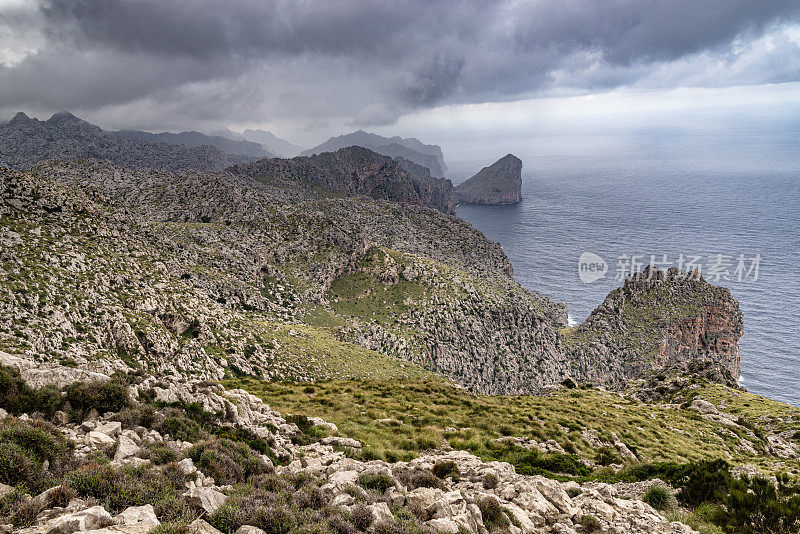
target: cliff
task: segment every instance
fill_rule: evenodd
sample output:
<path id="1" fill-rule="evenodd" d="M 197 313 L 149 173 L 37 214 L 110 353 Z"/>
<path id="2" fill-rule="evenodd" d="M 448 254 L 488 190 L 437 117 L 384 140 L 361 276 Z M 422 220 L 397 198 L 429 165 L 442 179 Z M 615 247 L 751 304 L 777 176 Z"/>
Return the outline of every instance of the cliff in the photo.
<path id="1" fill-rule="evenodd" d="M 691 361 L 712 361 L 719 364 L 724 371 L 724 382 L 735 385 L 740 375 L 740 356 L 738 343 L 743 333 L 743 319 L 738 303 L 727 288 L 710 285 L 697 273 L 682 272 L 675 268 L 664 271 L 647 267 L 643 272 L 629 276 L 622 287 L 611 292 L 604 301 L 583 324 L 565 331 L 565 345 L 571 349 L 575 361 L 579 362 L 581 379 L 613 384 L 644 375 L 652 371 L 671 367 Z"/>
<path id="2" fill-rule="evenodd" d="M 254 158 L 276 157 L 274 154 L 263 148 L 261 144 L 247 140 L 235 140 L 222 136 L 206 135 L 196 131 L 185 131 L 178 133 L 163 132 L 159 133 L 154 133 L 136 130 L 121 130 L 108 133 L 127 139 L 138 139 L 153 142 L 193 147 L 212 146 L 227 154 L 239 155 Z"/>
<path id="3" fill-rule="evenodd" d="M 9 122 L 0 126 L 0 165 L 18 169 L 28 169 L 40 161 L 50 159 L 79 159 L 94 158 L 105 159 L 127 167 L 149 167 L 176 170 L 189 167 L 204 170 L 219 170 L 233 164 L 251 160 L 247 156 L 226 154 L 217 148 L 206 145 L 192 147 L 138 139 L 123 138 L 80 119 L 67 112 L 56 113 L 46 121 L 33 120 L 20 112 Z"/>
<path id="4" fill-rule="evenodd" d="M 433 207 L 445 213 L 454 213 L 450 180 L 431 177 L 428 169 L 401 159 L 396 161 L 391 158 L 359 146 L 351 146 L 336 151 L 287 159 L 265 159 L 254 163 L 238 165 L 228 168 L 230 172 L 273 181 L 292 181 L 299 184 L 312 185 L 330 193 L 347 196 L 364 195 L 372 198 Z"/>
<path id="5" fill-rule="evenodd" d="M 484 204 L 488 205 L 514 203 L 521 202 L 521 188 L 522 180 L 521 175 L 522 161 L 515 156 L 508 154 L 490 166 L 486 167 L 469 179 L 454 188 L 454 203 L 459 204 Z"/>

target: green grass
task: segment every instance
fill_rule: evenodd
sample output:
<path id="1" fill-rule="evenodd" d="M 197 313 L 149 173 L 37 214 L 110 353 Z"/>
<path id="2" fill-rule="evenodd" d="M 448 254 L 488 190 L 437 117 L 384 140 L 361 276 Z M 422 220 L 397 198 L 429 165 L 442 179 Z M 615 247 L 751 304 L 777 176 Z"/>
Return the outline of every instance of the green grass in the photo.
<path id="1" fill-rule="evenodd" d="M 383 380 L 322 381 L 314 384 L 270 383 L 254 380 L 226 381 L 226 387 L 242 387 L 254 393 L 278 411 L 321 417 L 338 425 L 340 434 L 360 440 L 377 457 L 405 458 L 442 445 L 470 451 L 486 459 L 510 459 L 521 465 L 532 460 L 498 441 L 507 436 L 529 438 L 541 442 L 553 439 L 568 452 L 582 458 L 595 459 L 598 451 L 584 440 L 581 434 L 584 429 L 593 429 L 606 446 L 614 450 L 612 432 L 645 462 L 686 462 L 731 457 L 734 463 L 752 463 L 768 468 L 772 458 L 765 456 L 750 456 L 738 448 L 738 438 L 726 434 L 722 425 L 702 419 L 696 412 L 678 407 L 641 404 L 620 394 L 592 389 L 572 389 L 545 396 L 490 396 L 474 395 L 439 378 L 404 380 Z M 797 470 L 796 462 L 786 462 L 785 470 Z M 767 400 L 780 413 L 785 405 Z"/>

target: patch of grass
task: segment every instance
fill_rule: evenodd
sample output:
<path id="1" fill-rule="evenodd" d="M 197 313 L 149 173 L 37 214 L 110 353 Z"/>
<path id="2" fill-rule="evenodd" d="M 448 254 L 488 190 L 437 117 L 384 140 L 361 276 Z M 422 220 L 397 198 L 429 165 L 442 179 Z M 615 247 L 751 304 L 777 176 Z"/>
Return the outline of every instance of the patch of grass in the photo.
<path id="1" fill-rule="evenodd" d="M 723 425 L 700 418 L 692 410 L 638 402 L 622 394 L 589 388 L 568 389 L 544 396 L 492 396 L 474 395 L 439 378 L 403 380 L 344 380 L 315 382 L 311 391 L 305 383 L 273 383 L 249 379 L 225 381 L 226 387 L 241 387 L 260 397 L 272 407 L 284 413 L 302 413 L 335 423 L 342 435 L 359 440 L 364 444 L 364 459 L 407 458 L 416 454 L 420 447 L 445 443 L 456 449 L 467 450 L 487 460 L 502 460 L 540 472 L 558 469 L 567 474 L 586 472 L 575 461 L 579 459 L 598 460 L 598 450 L 584 440 L 578 428 L 593 430 L 608 443 L 613 432 L 647 464 L 670 462 L 679 464 L 732 457 L 734 462 L 765 464 L 769 458 L 749 455 L 738 447 L 738 440 L 727 439 Z M 571 453 L 567 455 L 536 457 L 502 442 L 508 435 L 542 442 L 553 439 Z M 611 448 L 600 454 L 603 461 L 623 462 Z M 796 460 L 787 460 L 785 470 L 800 469 Z M 749 418 L 755 424 L 760 424 L 759 419 Z M 780 409 L 787 405 L 773 403 Z"/>

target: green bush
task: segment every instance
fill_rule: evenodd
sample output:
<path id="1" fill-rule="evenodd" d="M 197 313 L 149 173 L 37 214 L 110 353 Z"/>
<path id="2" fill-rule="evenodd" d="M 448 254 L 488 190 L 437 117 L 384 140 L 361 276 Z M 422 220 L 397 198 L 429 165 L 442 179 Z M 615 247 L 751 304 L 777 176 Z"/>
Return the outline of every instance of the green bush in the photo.
<path id="1" fill-rule="evenodd" d="M 29 387 L 16 370 L 12 368 L 0 365 L 0 407 L 13 415 L 18 415 L 24 413 L 40 413 L 50 419 L 61 407 L 64 403 L 61 393 L 54 388 L 47 386 L 36 389 Z"/>
<path id="2" fill-rule="evenodd" d="M 395 486 L 395 481 L 391 476 L 385 473 L 363 473 L 358 476 L 357 484 L 366 489 L 375 491 L 380 494 L 385 493 L 390 488 Z"/>
<path id="3" fill-rule="evenodd" d="M 358 504 L 353 507 L 351 511 L 350 520 L 351 522 L 358 530 L 365 531 L 372 525 L 373 519 L 373 514 L 364 504 Z"/>
<path id="4" fill-rule="evenodd" d="M 499 502 L 494 497 L 485 497 L 477 500 L 477 505 L 481 512 L 484 523 L 487 529 L 490 533 L 508 526 L 510 522 Z"/>
<path id="5" fill-rule="evenodd" d="M 128 406 L 130 402 L 126 383 L 117 377 L 106 381 L 80 382 L 74 383 L 66 388 L 66 397 L 72 409 L 71 418 L 75 421 L 82 421 L 91 410 L 96 410 L 100 415 L 110 412 L 117 412 Z"/>
<path id="6" fill-rule="evenodd" d="M 0 482 L 13 486 L 22 484 L 32 491 L 41 490 L 48 477 L 55 478 L 59 477 L 71 467 L 73 462 L 73 447 L 57 429 L 45 421 L 33 420 L 24 421 L 7 417 L 0 425 Z M 43 468 L 45 461 L 49 465 L 46 473 Z"/>
<path id="7" fill-rule="evenodd" d="M 724 509 L 718 509 L 714 515 L 714 522 L 721 526 L 726 533 L 747 534 L 771 533 L 776 534 L 795 534 L 800 531 L 800 486 L 790 483 L 786 476 L 777 476 L 777 486 L 769 480 L 759 477 L 751 479 L 745 476 L 741 479 L 732 481 L 729 493 L 722 498 Z"/>
<path id="8" fill-rule="evenodd" d="M 188 451 L 188 455 L 199 469 L 207 476 L 211 476 L 219 484 L 245 483 L 249 477 L 266 473 L 269 469 L 259 456 L 255 455 L 246 444 L 238 443 L 225 439 L 210 438 L 197 443 Z"/>
<path id="9" fill-rule="evenodd" d="M 672 499 L 672 494 L 668 488 L 662 485 L 658 484 L 653 486 L 647 491 L 643 497 L 643 501 L 658 510 L 664 510 L 668 508 Z"/>
<path id="10" fill-rule="evenodd" d="M 187 506 L 182 496 L 184 479 L 176 479 L 174 472 L 168 477 L 163 470 L 128 466 L 119 469 L 108 465 L 101 466 L 89 464 L 67 474 L 66 481 L 83 497 L 93 497 L 102 503 L 104 507 L 113 514 L 118 513 L 130 506 L 141 506 L 147 504 L 152 504 L 158 517 L 166 521 L 180 520 L 189 517 Z"/>
<path id="11" fill-rule="evenodd" d="M 493 473 L 489 473 L 484 476 L 482 482 L 483 487 L 488 490 L 493 489 L 497 487 L 499 481 L 497 476 Z"/>
<path id="12" fill-rule="evenodd" d="M 458 480 L 460 476 L 459 470 L 455 462 L 449 461 L 445 461 L 443 462 L 437 462 L 433 467 L 431 471 L 437 477 L 441 479 L 445 479 L 450 476 L 454 480 Z"/>
<path id="13" fill-rule="evenodd" d="M 595 455 L 595 462 L 600 465 L 604 466 L 608 466 L 612 464 L 618 464 L 622 463 L 621 459 L 617 453 L 612 449 L 608 447 L 603 447 L 598 449 Z"/>
<path id="14" fill-rule="evenodd" d="M 588 515 L 584 515 L 580 518 L 579 522 L 583 527 L 585 533 L 591 533 L 598 532 L 602 530 L 602 526 L 599 520 L 592 516 Z"/>

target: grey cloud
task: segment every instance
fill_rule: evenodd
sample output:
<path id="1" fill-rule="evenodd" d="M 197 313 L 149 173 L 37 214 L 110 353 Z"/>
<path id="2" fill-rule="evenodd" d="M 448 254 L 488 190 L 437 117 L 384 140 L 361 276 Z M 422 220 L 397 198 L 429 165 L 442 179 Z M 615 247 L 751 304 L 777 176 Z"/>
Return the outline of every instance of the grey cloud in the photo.
<path id="1" fill-rule="evenodd" d="M 367 0 L 316 1 L 260 0 L 43 0 L 38 17 L 25 19 L 27 24 L 39 24 L 44 43 L 36 53 L 0 69 L 0 100 L 6 108 L 67 108 L 116 116 L 137 106 L 155 107 L 141 115 L 153 118 L 152 128 L 166 127 L 165 112 L 182 112 L 184 125 L 288 119 L 303 127 L 337 120 L 357 125 L 388 124 L 405 113 L 446 103 L 466 103 L 514 99 L 544 93 L 602 90 L 627 85 L 757 83 L 800 80 L 800 51 L 791 40 L 749 56 L 746 49 L 767 33 L 779 31 L 782 24 L 800 24 L 800 4 L 795 0 L 579 0 L 503 2 L 439 0 L 378 2 Z M 712 66 L 713 78 L 692 73 L 692 64 Z M 0 10 L 0 31 L 12 19 Z"/>

